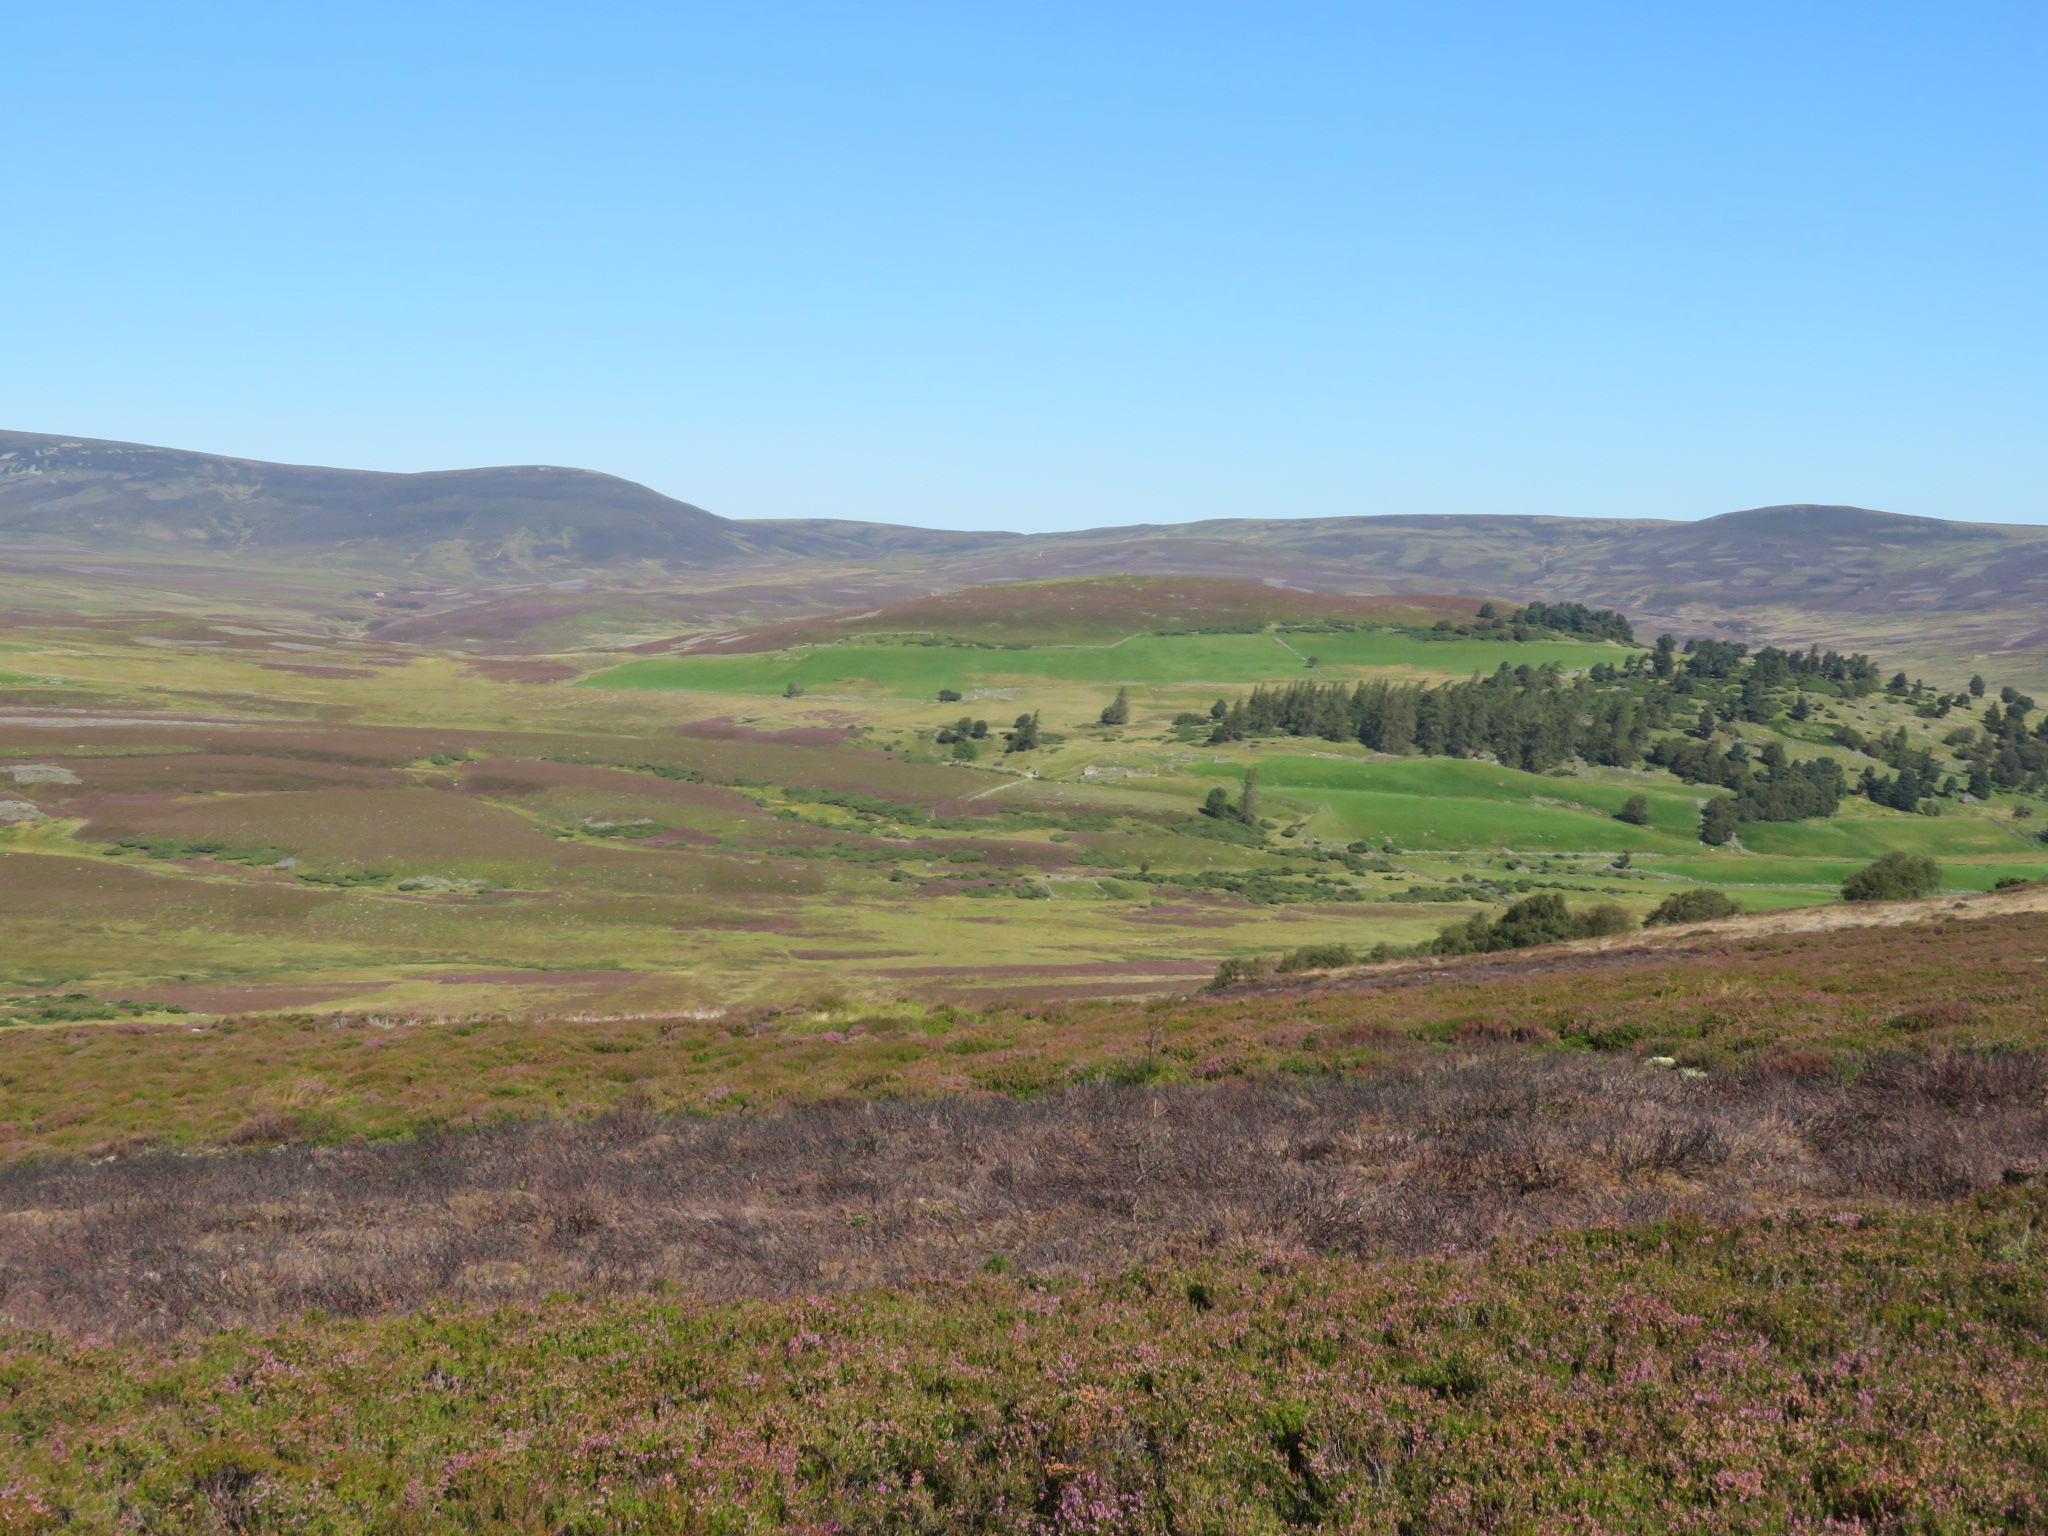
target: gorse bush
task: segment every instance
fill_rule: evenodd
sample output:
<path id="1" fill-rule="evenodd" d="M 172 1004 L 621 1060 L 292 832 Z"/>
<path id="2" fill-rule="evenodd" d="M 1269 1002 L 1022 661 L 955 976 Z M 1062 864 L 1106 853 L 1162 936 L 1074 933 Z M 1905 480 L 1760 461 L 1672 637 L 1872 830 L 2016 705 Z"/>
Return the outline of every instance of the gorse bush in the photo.
<path id="1" fill-rule="evenodd" d="M 1929 857 L 1895 851 L 1886 854 L 1845 879 L 1842 886 L 1842 898 L 1847 901 L 1883 901 L 1922 898 L 1936 893 L 1942 887 L 1939 865 Z"/>

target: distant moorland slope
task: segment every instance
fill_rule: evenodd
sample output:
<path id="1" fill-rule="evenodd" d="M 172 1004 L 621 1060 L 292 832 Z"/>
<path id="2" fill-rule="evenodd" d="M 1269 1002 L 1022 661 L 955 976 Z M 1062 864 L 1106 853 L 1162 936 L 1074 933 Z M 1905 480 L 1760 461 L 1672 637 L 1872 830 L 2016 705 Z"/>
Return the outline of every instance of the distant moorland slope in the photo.
<path id="1" fill-rule="evenodd" d="M 478 639 L 498 649 L 543 650 L 817 617 L 999 582 L 1108 574 L 1245 577 L 1322 594 L 1440 594 L 1578 601 L 1625 610 L 1645 627 L 1862 650 L 1932 673 L 1995 658 L 2001 676 L 2048 679 L 2048 527 L 1946 521 L 1843 506 L 1797 505 L 1737 511 L 1701 520 L 1415 515 L 1325 518 L 1243 518 L 1030 535 L 934 530 L 828 519 L 732 520 L 619 478 L 579 469 L 522 466 L 405 474 L 281 465 L 142 445 L 0 432 L 0 566 L 24 576 L 63 561 L 74 585 L 181 564 L 214 572 L 268 570 L 280 586 L 318 566 L 327 579 L 413 586 L 404 619 L 420 641 Z"/>

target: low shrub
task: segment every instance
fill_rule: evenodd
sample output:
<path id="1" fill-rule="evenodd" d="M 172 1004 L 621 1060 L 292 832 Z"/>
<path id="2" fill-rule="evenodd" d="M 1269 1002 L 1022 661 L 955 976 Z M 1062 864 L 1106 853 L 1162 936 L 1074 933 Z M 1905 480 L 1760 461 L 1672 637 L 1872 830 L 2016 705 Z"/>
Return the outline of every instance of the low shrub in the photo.
<path id="1" fill-rule="evenodd" d="M 1216 989 L 1260 980 L 1265 974 L 1267 963 L 1263 956 L 1230 957 L 1220 962 L 1210 987 Z"/>
<path id="2" fill-rule="evenodd" d="M 1276 965 L 1276 972 L 1287 973 L 1345 967 L 1358 963 L 1358 954 L 1351 946 L 1335 943 L 1302 946 L 1285 953 Z"/>
<path id="3" fill-rule="evenodd" d="M 1885 854 L 1871 864 L 1847 877 L 1841 886 L 1844 901 L 1884 901 L 1925 898 L 1941 888 L 1941 872 L 1933 858 L 1897 851 Z"/>
<path id="4" fill-rule="evenodd" d="M 1664 926 L 1717 920 L 1740 914 L 1744 909 L 1719 889 L 1701 886 L 1681 891 L 1668 896 L 1642 920 L 1645 927 Z"/>

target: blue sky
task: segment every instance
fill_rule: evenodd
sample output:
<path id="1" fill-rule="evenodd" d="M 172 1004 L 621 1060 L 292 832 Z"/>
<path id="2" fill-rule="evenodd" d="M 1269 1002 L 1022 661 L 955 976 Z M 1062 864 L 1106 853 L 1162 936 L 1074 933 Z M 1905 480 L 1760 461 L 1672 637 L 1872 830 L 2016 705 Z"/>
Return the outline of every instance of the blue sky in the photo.
<path id="1" fill-rule="evenodd" d="M 2048 521 L 2048 297 L 2044 297 L 2048 8 L 2012 3 L 1580 3 L 1068 2 L 848 3 L 92 4 L 11 11 L 1 215 L 0 425 L 376 469 L 538 462 L 606 469 L 734 517 L 813 516 L 1035 529 L 1216 517 L 1480 512 L 1690 518 L 1753 505 L 1818 499 L 1986 521 Z"/>

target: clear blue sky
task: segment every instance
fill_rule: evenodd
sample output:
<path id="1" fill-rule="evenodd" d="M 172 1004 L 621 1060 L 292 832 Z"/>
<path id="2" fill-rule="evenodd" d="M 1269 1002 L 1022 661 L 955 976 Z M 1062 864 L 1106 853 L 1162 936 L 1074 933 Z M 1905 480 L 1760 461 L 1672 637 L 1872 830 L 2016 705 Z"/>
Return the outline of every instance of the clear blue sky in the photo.
<path id="1" fill-rule="evenodd" d="M 1486 512 L 1686 517 L 1787 500 L 1839 501 L 1946 517 L 2048 521 L 2047 6 L 1958 0 L 1311 3 L 1307 0 L 608 3 L 78 4 L 12 7 L 7 37 L 0 425 L 376 469 L 557 462 L 621 473 L 733 517 L 840 516 L 958 527 L 1052 528 L 1207 517 Z"/>

